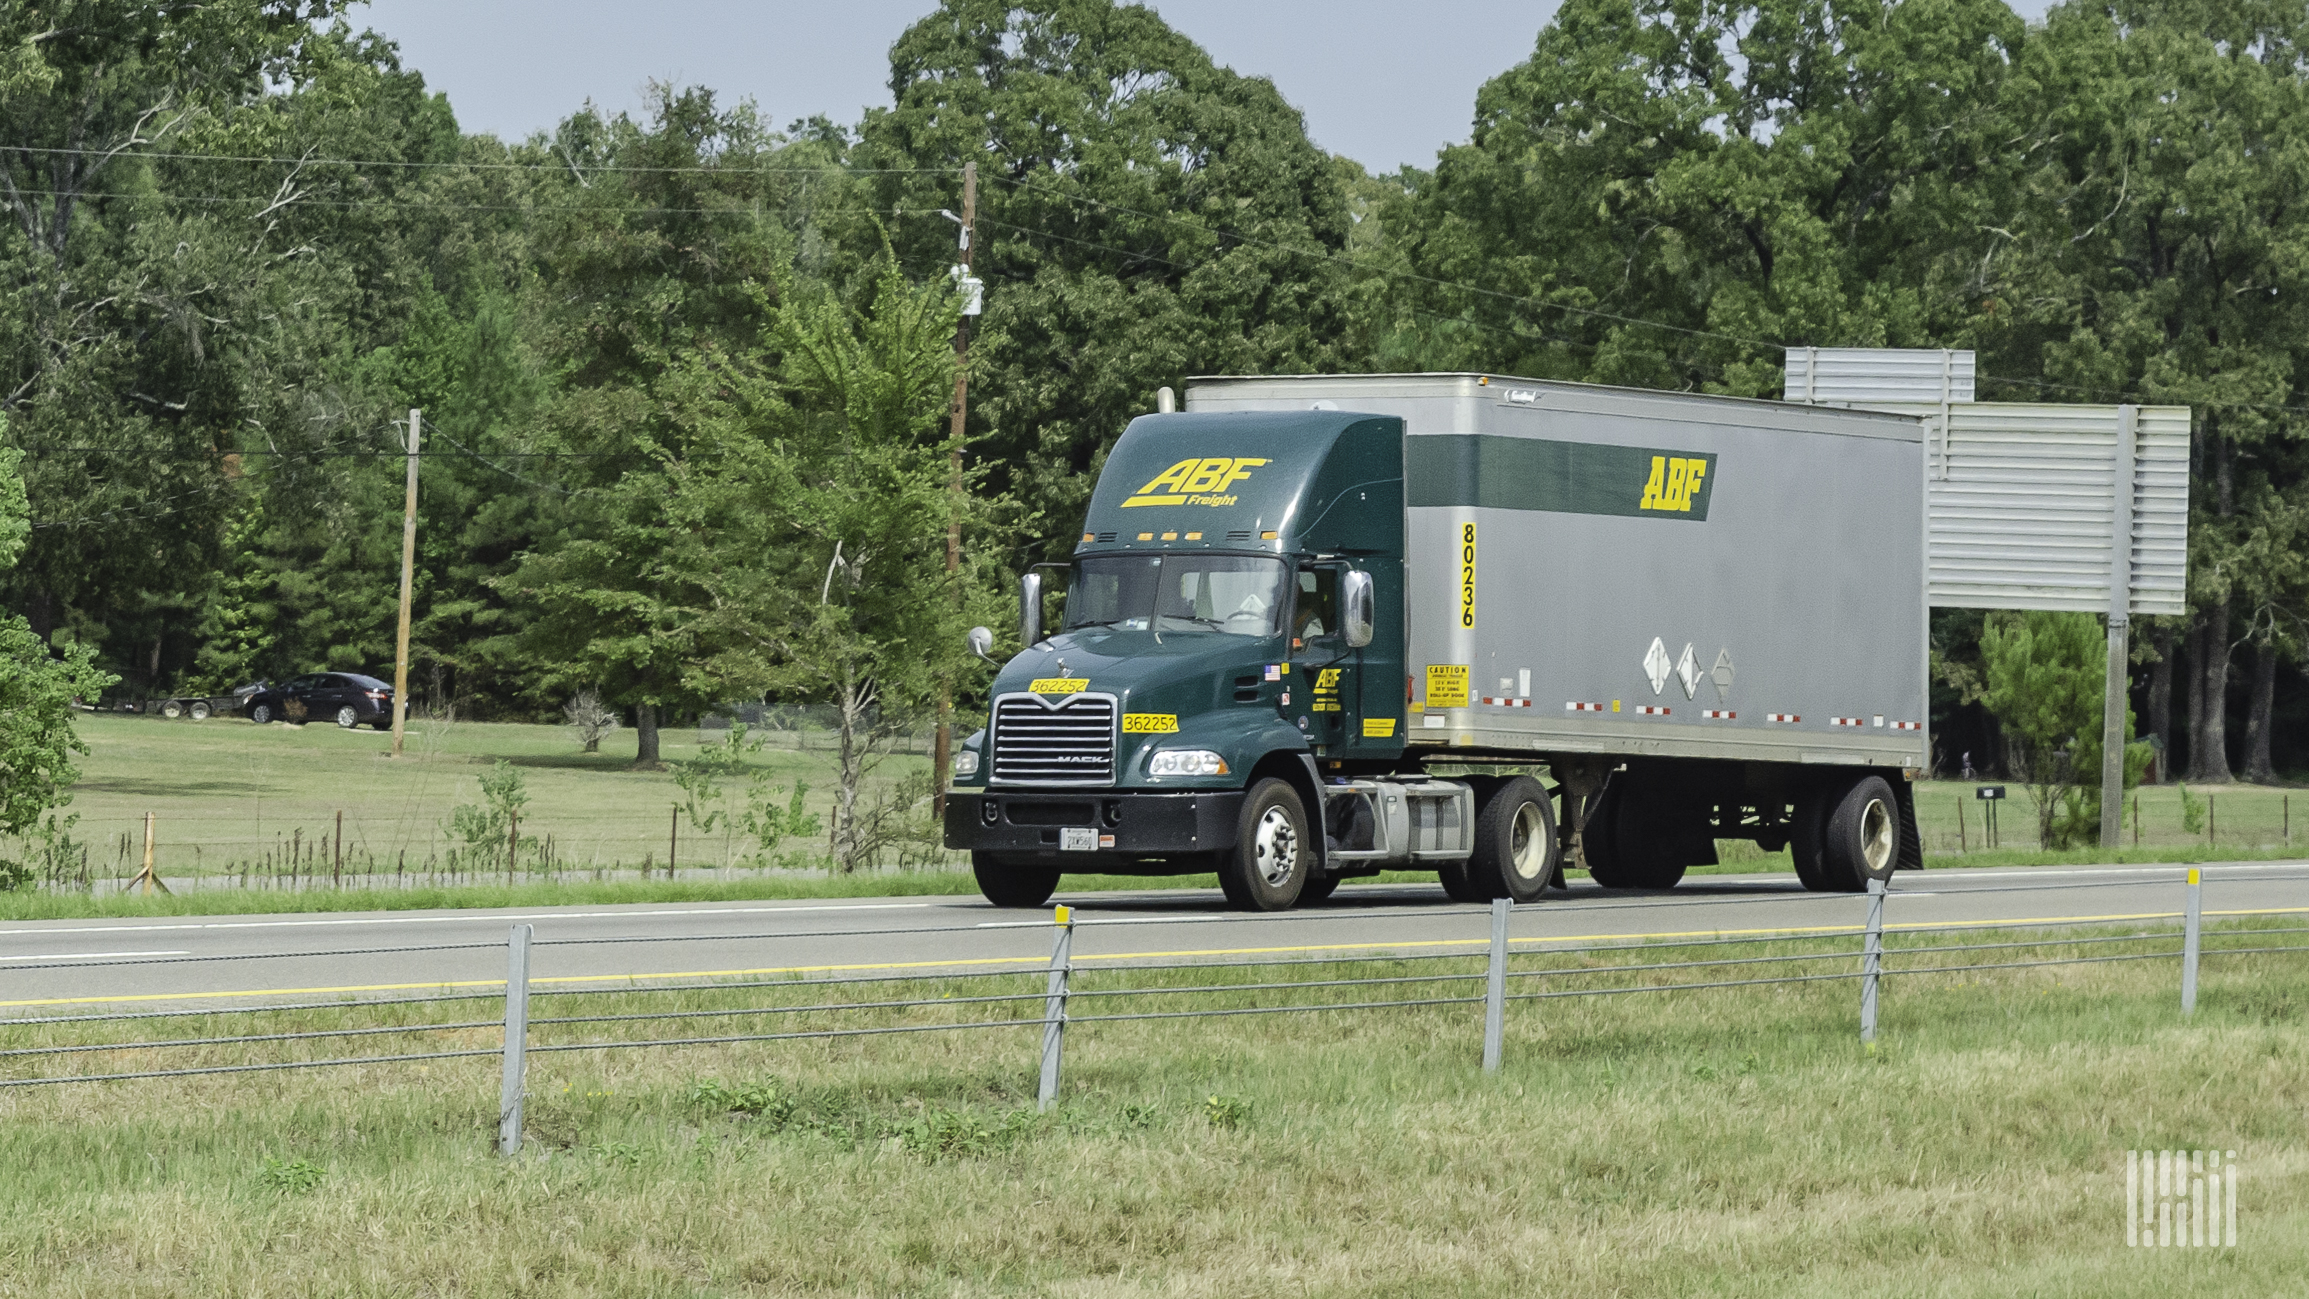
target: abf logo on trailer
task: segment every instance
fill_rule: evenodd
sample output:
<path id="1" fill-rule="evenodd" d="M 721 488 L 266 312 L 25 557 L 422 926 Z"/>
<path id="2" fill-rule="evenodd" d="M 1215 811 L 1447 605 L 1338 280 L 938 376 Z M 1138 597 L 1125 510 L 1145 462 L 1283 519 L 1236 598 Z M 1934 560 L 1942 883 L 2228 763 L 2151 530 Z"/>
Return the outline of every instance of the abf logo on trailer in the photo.
<path id="1" fill-rule="evenodd" d="M 1645 511 L 1690 513 L 1694 499 L 1700 495 L 1709 467 L 1707 458 L 1655 455 L 1650 458 L 1650 472 L 1638 508 Z"/>
<path id="2" fill-rule="evenodd" d="M 1238 496 L 1225 492 L 1228 487 L 1251 476 L 1254 469 L 1270 462 L 1264 458 L 1203 457 L 1180 460 L 1144 485 L 1122 503 L 1123 508 L 1146 506 L 1183 505 L 1230 506 L 1237 502 Z"/>

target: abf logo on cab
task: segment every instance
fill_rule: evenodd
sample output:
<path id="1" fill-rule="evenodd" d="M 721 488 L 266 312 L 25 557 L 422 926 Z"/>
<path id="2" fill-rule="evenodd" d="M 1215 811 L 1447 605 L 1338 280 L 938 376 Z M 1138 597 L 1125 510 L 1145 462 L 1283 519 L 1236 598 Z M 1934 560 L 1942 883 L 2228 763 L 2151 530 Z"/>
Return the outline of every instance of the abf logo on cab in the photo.
<path id="1" fill-rule="evenodd" d="M 1232 506 L 1239 498 L 1225 491 L 1228 487 L 1251 476 L 1253 470 L 1270 462 L 1265 458 L 1206 457 L 1181 460 L 1147 483 L 1122 503 L 1123 507 L 1181 505 Z"/>

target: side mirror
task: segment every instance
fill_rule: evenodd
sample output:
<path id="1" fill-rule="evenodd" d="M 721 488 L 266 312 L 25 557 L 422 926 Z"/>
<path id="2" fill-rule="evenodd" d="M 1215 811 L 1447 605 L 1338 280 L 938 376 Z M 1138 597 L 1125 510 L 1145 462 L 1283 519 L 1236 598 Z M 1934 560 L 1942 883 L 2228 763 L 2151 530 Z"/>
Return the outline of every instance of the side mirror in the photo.
<path id="1" fill-rule="evenodd" d="M 1350 570 L 1343 574 L 1342 589 L 1344 639 L 1348 647 L 1361 648 L 1369 645 L 1374 637 L 1375 599 L 1373 578 L 1369 572 Z"/>
<path id="2" fill-rule="evenodd" d="M 990 663 L 995 663 L 990 654 L 993 643 L 993 635 L 990 629 L 984 626 L 975 626 L 968 631 L 966 639 L 969 650 L 976 656 Z"/>
<path id="3" fill-rule="evenodd" d="M 1042 640 L 1042 576 L 1038 573 L 1029 572 L 1020 577 L 1020 628 L 1022 645 L 1030 647 Z"/>

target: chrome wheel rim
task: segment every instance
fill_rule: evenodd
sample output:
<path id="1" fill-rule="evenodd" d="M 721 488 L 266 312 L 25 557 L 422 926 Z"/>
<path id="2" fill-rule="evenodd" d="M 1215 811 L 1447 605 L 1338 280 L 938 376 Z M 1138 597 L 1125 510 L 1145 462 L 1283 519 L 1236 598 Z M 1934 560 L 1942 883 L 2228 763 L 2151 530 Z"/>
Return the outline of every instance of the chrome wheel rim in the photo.
<path id="1" fill-rule="evenodd" d="M 1530 880 L 1538 878 L 1545 870 L 1551 847 L 1541 810 L 1536 803 L 1525 802 L 1517 810 L 1511 831 L 1510 852 L 1511 867 L 1519 879 Z"/>
<path id="2" fill-rule="evenodd" d="M 1861 815 L 1862 858 L 1870 875 L 1879 875 L 1890 869 L 1896 853 L 1893 813 L 1883 799 L 1871 799 Z"/>
<path id="3" fill-rule="evenodd" d="M 1299 853 L 1298 832 L 1285 809 L 1278 805 L 1267 808 L 1260 818 L 1254 830 L 1253 843 L 1255 866 L 1260 876 L 1269 887 L 1280 887 L 1288 881 L 1296 868 Z"/>
<path id="4" fill-rule="evenodd" d="M 348 705 L 340 709 L 337 715 L 337 721 L 340 726 L 348 729 L 356 726 L 358 722 L 357 712 Z"/>

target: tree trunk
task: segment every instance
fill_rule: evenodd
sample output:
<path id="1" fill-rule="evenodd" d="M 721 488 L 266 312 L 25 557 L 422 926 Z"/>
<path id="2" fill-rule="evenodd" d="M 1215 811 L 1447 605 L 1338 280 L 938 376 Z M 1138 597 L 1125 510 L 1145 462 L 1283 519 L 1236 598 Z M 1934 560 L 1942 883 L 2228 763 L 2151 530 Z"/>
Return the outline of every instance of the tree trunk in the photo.
<path id="1" fill-rule="evenodd" d="M 872 735 L 866 730 L 876 691 L 872 678 L 849 677 L 838 702 L 837 786 L 830 841 L 836 869 L 847 874 L 866 864 L 876 845 L 866 842 L 858 807 Z"/>
<path id="2" fill-rule="evenodd" d="M 2272 784 L 2276 782 L 2272 761 L 2271 738 L 2273 702 L 2278 652 L 2273 644 L 2264 643 L 2256 647 L 2254 669 L 2247 716 L 2243 761 L 2245 779 L 2257 783 Z"/>
<path id="3" fill-rule="evenodd" d="M 651 703 L 643 703 L 636 706 L 637 757 L 635 766 L 639 768 L 654 768 L 661 765 L 658 707 Z"/>
<path id="4" fill-rule="evenodd" d="M 2230 664 L 2229 636 L 2230 606 L 2225 598 L 2207 610 L 2203 631 L 2203 654 L 2198 666 L 2202 695 L 2191 745 L 2190 778 L 2199 782 L 2224 783 L 2234 780 L 2226 750 L 2225 704 Z"/>
<path id="5" fill-rule="evenodd" d="M 2203 614 L 2191 614 L 2185 663 L 2183 680 L 2186 688 L 2185 709 L 2181 734 L 2183 761 L 2176 760 L 2174 771 L 2186 778 L 2192 778 L 2197 753 L 2201 750 L 2201 734 L 2204 700 L 2205 625 Z"/>
<path id="6" fill-rule="evenodd" d="M 2172 690 L 2177 637 L 2170 626 L 2160 625 L 2151 638 L 2158 657 L 2151 670 L 2148 694 L 2148 732 L 2156 738 L 2157 757 L 2156 772 L 2158 784 L 2168 782 L 2172 774 Z"/>

